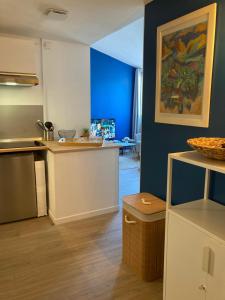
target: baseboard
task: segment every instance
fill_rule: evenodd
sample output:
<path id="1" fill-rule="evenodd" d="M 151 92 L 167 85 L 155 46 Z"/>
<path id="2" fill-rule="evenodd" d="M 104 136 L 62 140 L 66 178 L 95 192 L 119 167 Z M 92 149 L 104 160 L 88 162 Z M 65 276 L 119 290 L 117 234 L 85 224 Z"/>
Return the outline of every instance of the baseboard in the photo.
<path id="1" fill-rule="evenodd" d="M 115 206 L 111 207 L 98 210 L 95 210 L 83 213 L 60 218 L 56 218 L 53 213 L 49 210 L 49 216 L 52 221 L 55 225 L 57 225 L 74 221 L 85 219 L 92 217 L 110 213 L 116 212 L 119 210 L 119 206 Z"/>

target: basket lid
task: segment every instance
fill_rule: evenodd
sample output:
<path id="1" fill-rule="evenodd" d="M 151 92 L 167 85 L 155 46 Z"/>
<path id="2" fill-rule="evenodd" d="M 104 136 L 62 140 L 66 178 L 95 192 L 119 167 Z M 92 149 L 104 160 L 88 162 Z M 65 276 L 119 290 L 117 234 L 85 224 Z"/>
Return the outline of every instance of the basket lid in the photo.
<path id="1" fill-rule="evenodd" d="M 127 205 L 132 207 L 140 212 L 144 214 L 149 215 L 161 212 L 166 210 L 166 202 L 157 197 L 149 193 L 139 193 L 137 194 L 126 196 L 123 198 L 123 202 Z"/>

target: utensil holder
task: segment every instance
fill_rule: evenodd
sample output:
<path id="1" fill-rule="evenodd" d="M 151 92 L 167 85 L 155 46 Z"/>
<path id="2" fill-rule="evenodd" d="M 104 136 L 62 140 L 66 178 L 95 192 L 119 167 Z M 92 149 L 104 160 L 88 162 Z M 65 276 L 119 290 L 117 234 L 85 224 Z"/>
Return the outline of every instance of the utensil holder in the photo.
<path id="1" fill-rule="evenodd" d="M 44 133 L 44 140 L 47 141 L 54 141 L 54 131 L 45 130 Z"/>

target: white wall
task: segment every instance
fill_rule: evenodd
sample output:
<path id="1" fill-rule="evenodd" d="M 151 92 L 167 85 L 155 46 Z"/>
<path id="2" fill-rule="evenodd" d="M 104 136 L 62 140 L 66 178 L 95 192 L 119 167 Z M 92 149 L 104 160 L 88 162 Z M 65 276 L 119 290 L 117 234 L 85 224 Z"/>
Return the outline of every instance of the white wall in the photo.
<path id="1" fill-rule="evenodd" d="M 16 40 L 29 40 L 33 41 L 35 45 L 34 50 L 35 48 L 35 53 L 34 53 L 36 65 L 36 70 L 40 83 L 38 86 L 30 88 L 24 87 L 16 87 L 4 86 L 0 86 L 0 105 L 42 105 L 43 103 L 43 92 L 42 77 L 41 48 L 41 44 L 39 39 L 32 39 L 24 37 L 12 36 L 7 36 L 14 39 L 16 45 Z M 9 49 L 9 56 L 12 51 L 13 50 Z M 18 49 L 14 49 L 14 51 L 18 51 Z M 5 37 L 5 35 L 2 36 Z M 3 71 L 5 70 L 0 70 Z"/>
<path id="2" fill-rule="evenodd" d="M 73 43 L 44 40 L 42 44 L 43 54 L 43 68 L 44 88 L 46 111 L 46 119 L 51 120 L 55 124 L 56 130 L 61 129 L 76 129 L 79 135 L 82 129 L 90 126 L 90 47 L 79 43 Z"/>
<path id="3" fill-rule="evenodd" d="M 115 58 L 123 62 L 138 68 L 143 68 L 143 54 L 144 32 L 144 17 L 138 20 L 107 36 L 91 45 L 91 47 L 97 50 Z"/>

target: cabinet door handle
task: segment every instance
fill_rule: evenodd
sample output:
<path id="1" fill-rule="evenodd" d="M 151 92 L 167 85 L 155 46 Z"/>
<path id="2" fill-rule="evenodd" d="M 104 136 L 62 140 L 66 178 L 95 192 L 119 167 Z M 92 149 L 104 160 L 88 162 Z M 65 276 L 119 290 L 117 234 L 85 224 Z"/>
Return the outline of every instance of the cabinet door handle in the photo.
<path id="1" fill-rule="evenodd" d="M 200 290 L 205 291 L 207 290 L 206 286 L 203 284 L 202 283 L 199 287 Z"/>
<path id="2" fill-rule="evenodd" d="M 202 268 L 204 272 L 209 273 L 210 264 L 210 260 L 211 250 L 209 247 L 204 247 L 203 252 L 203 261 Z"/>
<path id="3" fill-rule="evenodd" d="M 130 224 L 135 224 L 138 222 L 134 221 L 129 220 L 127 215 L 125 215 L 125 223 Z"/>

